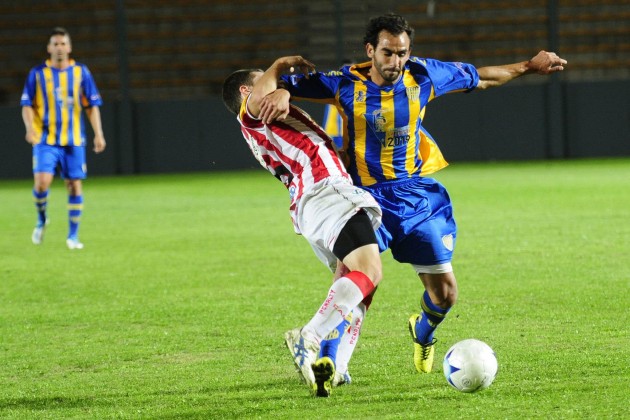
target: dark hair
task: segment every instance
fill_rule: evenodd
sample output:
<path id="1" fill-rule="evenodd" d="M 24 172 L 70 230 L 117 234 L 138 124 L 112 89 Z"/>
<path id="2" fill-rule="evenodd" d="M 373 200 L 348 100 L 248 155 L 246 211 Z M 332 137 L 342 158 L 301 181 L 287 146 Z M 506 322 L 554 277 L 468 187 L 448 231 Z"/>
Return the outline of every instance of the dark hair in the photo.
<path id="1" fill-rule="evenodd" d="M 235 71 L 227 77 L 223 83 L 222 90 L 222 98 L 225 105 L 232 113 L 237 114 L 239 112 L 242 102 L 240 87 L 244 85 L 247 86 L 253 86 L 254 72 L 263 72 L 263 70 L 251 68 L 253 69 L 243 69 Z"/>
<path id="2" fill-rule="evenodd" d="M 371 18 L 366 28 L 365 35 L 363 39 L 364 45 L 370 44 L 376 48 L 379 39 L 379 35 L 382 30 L 384 30 L 395 36 L 399 35 L 406 31 L 410 39 L 410 46 L 412 45 L 415 31 L 402 16 L 393 13 L 389 13 L 377 17 Z"/>
<path id="3" fill-rule="evenodd" d="M 51 32 L 49 38 L 51 38 L 56 35 L 68 36 L 69 39 L 70 37 L 70 35 L 68 31 L 63 27 L 57 26 L 59 27 L 54 27 Z"/>

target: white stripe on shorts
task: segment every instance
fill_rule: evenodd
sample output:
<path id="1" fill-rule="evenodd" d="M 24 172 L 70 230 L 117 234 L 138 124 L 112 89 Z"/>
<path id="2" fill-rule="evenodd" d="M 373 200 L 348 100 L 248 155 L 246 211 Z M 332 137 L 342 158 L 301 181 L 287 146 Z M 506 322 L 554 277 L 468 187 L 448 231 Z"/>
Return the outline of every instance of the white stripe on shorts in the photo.
<path id="1" fill-rule="evenodd" d="M 417 274 L 439 274 L 448 273 L 453 271 L 451 262 L 449 262 L 447 263 L 427 266 L 421 265 L 412 264 Z"/>

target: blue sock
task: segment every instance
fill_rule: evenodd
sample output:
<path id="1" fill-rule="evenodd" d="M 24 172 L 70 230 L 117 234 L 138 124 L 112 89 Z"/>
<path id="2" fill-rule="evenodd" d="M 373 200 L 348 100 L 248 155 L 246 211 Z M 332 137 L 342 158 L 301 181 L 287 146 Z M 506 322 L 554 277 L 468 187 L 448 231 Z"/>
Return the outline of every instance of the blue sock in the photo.
<path id="1" fill-rule="evenodd" d="M 321 341 L 321 345 L 319 355 L 319 357 L 328 357 L 336 362 L 336 358 L 338 347 L 340 343 L 342 336 L 350 325 L 351 318 L 350 316 L 345 318 L 342 322 Z"/>
<path id="2" fill-rule="evenodd" d="M 422 313 L 418 321 L 416 322 L 415 327 L 416 336 L 420 344 L 425 344 L 430 343 L 433 339 L 433 334 L 438 325 L 443 321 L 450 308 L 446 309 L 443 309 L 433 303 L 430 298 L 428 292 L 425 291 L 421 303 Z"/>
<path id="3" fill-rule="evenodd" d="M 32 193 L 38 214 L 38 226 L 44 225 L 46 221 L 46 217 L 47 199 L 49 193 L 49 189 L 43 192 L 37 192 L 34 188 Z"/>
<path id="4" fill-rule="evenodd" d="M 78 230 L 83 207 L 83 195 L 79 195 L 75 196 L 68 196 L 68 207 L 69 227 L 69 231 L 68 238 L 78 238 Z"/>

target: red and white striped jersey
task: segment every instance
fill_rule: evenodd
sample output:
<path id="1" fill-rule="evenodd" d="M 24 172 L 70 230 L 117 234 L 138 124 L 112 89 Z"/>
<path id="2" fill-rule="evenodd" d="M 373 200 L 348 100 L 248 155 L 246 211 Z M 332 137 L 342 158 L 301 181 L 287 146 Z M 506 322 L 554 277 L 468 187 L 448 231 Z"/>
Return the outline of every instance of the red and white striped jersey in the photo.
<path id="1" fill-rule="evenodd" d="M 331 139 L 311 117 L 298 107 L 291 105 L 289 113 L 285 120 L 277 121 L 267 125 L 247 112 L 245 100 L 237 117 L 241 126 L 241 130 L 252 152 L 262 166 L 283 182 L 288 189 L 291 198 L 290 211 L 297 232 L 299 233 L 295 220 L 296 206 L 304 192 L 319 182 L 331 177 L 341 177 L 351 179 L 335 150 Z"/>

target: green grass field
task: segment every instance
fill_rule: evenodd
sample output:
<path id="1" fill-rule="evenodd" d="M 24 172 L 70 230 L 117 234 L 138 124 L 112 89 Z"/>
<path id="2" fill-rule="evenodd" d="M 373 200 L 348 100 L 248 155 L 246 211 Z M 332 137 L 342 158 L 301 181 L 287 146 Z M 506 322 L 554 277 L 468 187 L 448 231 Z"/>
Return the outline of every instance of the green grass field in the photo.
<path id="1" fill-rule="evenodd" d="M 18 419 L 95 418 L 202 418 L 473 418 L 630 418 L 630 159 L 498 164 L 455 164 L 438 175 L 451 193 L 460 230 L 454 264 L 460 288 L 460 299 L 436 334 L 438 341 L 434 373 L 423 376 L 415 372 L 407 326 L 408 315 L 418 310 L 422 288 L 412 269 L 383 254 L 384 279 L 375 298 L 350 368 L 353 384 L 335 389 L 330 399 L 313 399 L 298 379 L 283 341 L 283 332 L 307 322 L 325 296 L 331 276 L 312 253 L 306 241 L 294 234 L 288 213 L 288 197 L 283 187 L 262 169 L 250 172 L 101 178 L 93 177 L 85 183 L 85 208 L 80 236 L 87 248 L 72 252 L 65 248 L 66 225 L 65 192 L 57 178 L 49 200 L 50 223 L 43 246 L 31 245 L 30 234 L 35 220 L 30 181 L 0 181 L 0 418 Z M 441 359 L 449 346 L 464 338 L 478 338 L 493 346 L 499 360 L 499 373 L 491 388 L 476 394 L 462 394 L 449 387 L 442 374 Z"/>

